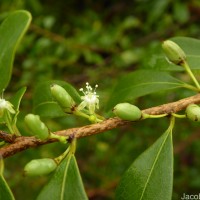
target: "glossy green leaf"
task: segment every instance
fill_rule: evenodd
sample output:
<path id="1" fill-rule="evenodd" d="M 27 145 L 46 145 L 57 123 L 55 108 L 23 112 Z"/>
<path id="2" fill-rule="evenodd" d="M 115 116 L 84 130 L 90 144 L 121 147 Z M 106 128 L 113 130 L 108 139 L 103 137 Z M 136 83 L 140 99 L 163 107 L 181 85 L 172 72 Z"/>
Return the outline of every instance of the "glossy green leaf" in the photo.
<path id="1" fill-rule="evenodd" d="M 194 70 L 198 69 L 199 71 L 200 67 L 200 40 L 194 39 L 195 38 L 183 37 L 175 37 L 169 39 L 175 42 L 183 49 L 186 54 L 187 58 L 187 62 L 189 63 L 190 68 Z M 164 53 L 163 54 L 159 56 L 155 56 L 151 58 L 150 64 L 153 69 L 161 70 L 166 71 L 181 71 L 185 70 L 180 66 L 177 66 L 172 63 L 169 63 L 166 59 Z"/>
<path id="2" fill-rule="evenodd" d="M 10 80 L 12 71 L 13 63 L 14 59 L 14 55 L 16 51 L 16 49 L 19 43 L 26 31 L 29 25 L 31 20 L 31 16 L 29 12 L 21 10 L 20 11 L 16 11 L 9 15 L 3 22 L 0 27 L 0 72 L 1 76 L 0 81 L 0 92 L 2 92 L 2 90 L 6 88 Z"/>
<path id="3" fill-rule="evenodd" d="M 79 95 L 77 91 L 69 84 L 63 81 L 48 81 L 40 83 L 36 86 L 36 88 L 34 94 L 33 105 L 34 103 L 34 113 L 39 115 L 43 117 L 55 117 L 66 116 L 66 115 L 62 110 L 58 104 L 59 103 L 55 102 L 51 94 L 50 87 L 51 84 L 55 83 L 65 88 L 67 91 L 72 97 L 76 103 L 79 103 L 81 100 Z"/>
<path id="4" fill-rule="evenodd" d="M 74 155 L 69 154 L 61 163 L 58 167 L 56 171 L 47 185 L 42 190 L 36 200 L 86 200 L 88 199 L 85 192 L 81 178 L 77 164 Z"/>
<path id="5" fill-rule="evenodd" d="M 0 159 L 0 200 L 13 200 L 15 199 L 6 181 L 3 176 L 3 159 Z"/>
<path id="6" fill-rule="evenodd" d="M 133 100 L 138 97 L 153 93 L 160 91 L 178 88 L 182 86 L 182 82 L 169 75 L 168 73 L 164 72 L 149 70 L 139 70 L 134 72 L 133 72 L 120 79 L 114 89 L 111 95 L 111 97 L 107 105 L 107 109 L 111 109 L 118 103 Z"/>
<path id="7" fill-rule="evenodd" d="M 171 200 L 172 193 L 173 177 L 173 154 L 172 135 L 170 131 L 166 131 L 156 142 L 137 158 L 123 176 L 117 188 L 116 193 L 116 199 L 119 200 Z"/>

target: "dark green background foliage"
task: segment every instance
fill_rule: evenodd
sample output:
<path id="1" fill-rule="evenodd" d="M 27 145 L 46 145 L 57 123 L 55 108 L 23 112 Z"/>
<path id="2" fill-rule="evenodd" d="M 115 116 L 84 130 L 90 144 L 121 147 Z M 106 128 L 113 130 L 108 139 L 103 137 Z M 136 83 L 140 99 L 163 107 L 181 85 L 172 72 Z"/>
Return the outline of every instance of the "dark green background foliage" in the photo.
<path id="1" fill-rule="evenodd" d="M 86 1 L 62 0 L 57 1 L 49 0 L 28 0 L 1 0 L 0 9 L 0 21 L 2 21 L 9 12 L 19 9 L 25 9 L 31 12 L 33 18 L 30 28 L 20 44 L 15 59 L 12 78 L 6 93 L 11 95 L 24 85 L 29 87 L 23 99 L 20 118 L 25 114 L 32 111 L 33 107 L 32 97 L 38 82 L 57 79 L 68 82 L 78 89 L 85 86 L 85 82 L 90 82 L 92 86 L 98 83 L 99 87 L 97 91 L 100 96 L 100 113 L 104 115 L 111 92 L 117 80 L 124 75 L 137 69 L 150 69 L 154 67 L 155 59 L 162 55 L 160 42 L 170 37 L 181 36 L 200 38 L 199 20 L 200 4 L 199 0 L 184 1 L 156 0 L 108 1 L 104 0 L 100 1 L 84 0 Z M 125 127 L 102 134 L 79 140 L 76 154 L 77 160 L 86 190 L 90 199 L 113 199 L 116 186 L 121 176 L 137 156 L 153 143 L 163 132 L 167 128 L 168 120 L 164 119 L 157 120 L 153 119 L 140 122 L 131 126 Z M 174 133 L 174 143 L 175 159 L 173 200 L 180 199 L 181 193 L 199 193 L 200 189 L 200 143 L 198 139 L 188 145 L 188 141 L 200 137 L 198 124 L 192 123 L 185 120 L 177 120 Z M 52 144 L 35 149 L 31 149 L 7 159 L 5 163 L 5 176 L 16 198 L 21 200 L 34 199 L 43 185 L 48 181 L 49 177 L 30 178 L 22 176 L 22 171 L 25 164 L 32 159 L 44 157 L 56 157 L 65 149 L 65 145 L 59 144 Z M 186 90 L 174 93 L 172 91 L 158 93 L 141 97 L 133 102 L 140 108 L 146 108 L 179 99 L 194 94 Z M 81 126 L 89 123 L 84 120 L 70 116 L 65 118 L 45 119 L 51 130 L 59 130 L 70 127 Z M 172 72 L 176 76 L 185 80 L 189 78 L 179 72 L 180 68 L 164 69 Z M 25 135 L 28 131 L 24 129 L 23 122 L 19 120 L 18 126 Z"/>

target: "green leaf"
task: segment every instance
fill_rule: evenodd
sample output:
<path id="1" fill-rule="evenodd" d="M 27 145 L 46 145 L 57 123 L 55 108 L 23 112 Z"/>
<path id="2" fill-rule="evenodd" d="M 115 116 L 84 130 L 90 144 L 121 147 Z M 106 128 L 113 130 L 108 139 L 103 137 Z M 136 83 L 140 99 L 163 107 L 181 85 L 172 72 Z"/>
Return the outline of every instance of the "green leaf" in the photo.
<path id="1" fill-rule="evenodd" d="M 182 67 L 169 62 L 166 58 L 164 54 L 162 55 L 155 55 L 150 58 L 150 60 L 147 59 L 147 62 L 145 63 L 149 64 L 149 67 L 154 70 L 165 71 L 184 71 L 184 68 Z"/>
<path id="2" fill-rule="evenodd" d="M 189 65 L 192 70 L 200 69 L 200 40 L 194 39 L 195 38 L 183 37 L 175 37 L 169 39 L 173 41 L 176 43 L 183 49 L 186 54 L 187 58 L 187 61 Z M 168 62 L 165 57 L 164 52 L 163 54 L 159 56 L 155 56 L 151 58 L 150 64 L 152 67 L 153 68 L 157 70 L 170 71 L 183 71 L 184 69 L 180 66 L 176 66 L 175 64 L 171 63 Z"/>
<path id="3" fill-rule="evenodd" d="M 181 2 L 177 2 L 177 1 L 173 3 L 173 18 L 179 23 L 185 23 L 189 20 L 190 16 L 189 9 L 187 5 L 188 4 L 184 4 Z"/>
<path id="4" fill-rule="evenodd" d="M 116 199 L 123 200 L 171 200 L 172 193 L 173 177 L 173 153 L 172 136 L 171 131 L 167 130 L 155 143 L 137 158 L 123 176 L 117 188 L 116 193 Z"/>
<path id="5" fill-rule="evenodd" d="M 169 4 L 168 0 L 164 0 L 160 1 L 155 1 L 152 5 L 152 7 L 150 3 L 149 5 L 151 6 L 149 6 L 152 11 L 153 9 L 153 12 L 150 12 L 148 17 L 147 20 L 147 24 L 151 24 L 158 20 L 159 20 L 159 19 L 165 11 L 167 8 Z"/>
<path id="6" fill-rule="evenodd" d="M 177 43 L 184 51 L 187 55 L 199 55 L 200 53 L 200 40 L 188 37 L 175 37 L 171 38 L 171 40 Z"/>
<path id="7" fill-rule="evenodd" d="M 19 108 L 21 100 L 23 96 L 26 91 L 26 87 L 21 87 L 23 88 L 19 89 L 11 99 L 10 101 L 13 105 L 15 109 L 15 110 L 19 111 Z"/>
<path id="8" fill-rule="evenodd" d="M 184 51 L 185 52 L 187 57 L 187 61 L 191 69 L 200 69 L 200 40 L 194 39 L 195 38 L 183 37 L 176 37 L 171 39 L 178 44 Z"/>
<path id="9" fill-rule="evenodd" d="M 19 108 L 21 101 L 22 98 L 26 90 L 26 87 L 22 87 L 24 88 L 19 89 L 11 99 L 10 101 L 13 105 L 16 112 L 13 118 L 13 124 L 16 124 L 17 120 L 17 117 L 19 113 Z"/>
<path id="10" fill-rule="evenodd" d="M 51 117 L 49 118 L 57 117 L 66 116 L 66 113 L 64 113 L 58 104 L 54 100 L 51 94 L 50 87 L 51 84 L 55 83 L 65 88 L 67 91 L 72 97 L 76 103 L 80 103 L 81 100 L 79 95 L 77 91 L 69 84 L 63 81 L 48 81 L 40 83 L 36 86 L 36 88 L 33 96 L 34 112 L 35 113 L 43 117 Z"/>
<path id="11" fill-rule="evenodd" d="M 15 199 L 8 185 L 3 176 L 3 159 L 0 159 L 0 200 L 13 200 Z"/>
<path id="12" fill-rule="evenodd" d="M 77 164 L 74 155 L 70 154 L 61 162 L 53 176 L 49 182 L 43 189 L 37 198 L 37 200 L 86 200 L 88 199 L 85 192 L 81 178 Z"/>
<path id="13" fill-rule="evenodd" d="M 31 16 L 29 12 L 21 10 L 20 11 L 16 11 L 9 15 L 3 22 L 0 27 L 0 39 L 1 37 L 0 44 L 0 72 L 1 76 L 0 81 L 0 92 L 2 92 L 2 90 L 6 88 L 10 80 L 12 71 L 14 57 L 16 50 L 17 47 L 19 43 L 26 31 L 29 25 L 31 20 Z"/>
<path id="14" fill-rule="evenodd" d="M 117 103 L 121 103 L 127 101 L 134 100 L 135 98 L 160 91 L 178 88 L 181 87 L 183 83 L 177 79 L 176 79 L 168 74 L 168 73 L 164 72 L 149 70 L 139 70 L 134 72 L 133 72 L 120 79 L 114 89 L 111 95 L 111 99 L 109 101 L 107 105 L 107 110 L 112 109 Z"/>

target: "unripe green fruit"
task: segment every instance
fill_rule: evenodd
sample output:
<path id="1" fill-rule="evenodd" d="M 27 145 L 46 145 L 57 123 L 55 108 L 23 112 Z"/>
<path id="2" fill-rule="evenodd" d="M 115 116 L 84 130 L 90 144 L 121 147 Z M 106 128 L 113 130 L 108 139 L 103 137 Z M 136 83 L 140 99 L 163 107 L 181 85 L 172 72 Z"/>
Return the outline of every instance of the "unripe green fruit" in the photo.
<path id="1" fill-rule="evenodd" d="M 167 40 L 163 42 L 162 47 L 168 60 L 177 65 L 181 65 L 181 63 L 182 63 L 186 60 L 186 56 L 184 51 L 174 42 L 169 40 Z"/>
<path id="2" fill-rule="evenodd" d="M 72 113 L 72 109 L 75 105 L 75 103 L 73 99 L 64 88 L 56 84 L 52 84 L 50 90 L 51 88 L 51 91 L 52 95 L 57 102 L 62 108 L 66 113 Z"/>
<path id="3" fill-rule="evenodd" d="M 27 114 L 29 115 L 26 115 L 24 119 L 25 123 L 30 131 L 31 133 L 32 134 L 39 138 L 39 139 L 44 140 L 48 138 L 49 136 L 49 131 L 45 124 L 41 121 L 39 116 L 37 115 L 31 114 Z"/>
<path id="4" fill-rule="evenodd" d="M 26 164 L 25 168 L 24 166 L 24 171 L 25 175 L 30 176 L 36 176 L 45 175 L 50 173 L 56 169 L 57 165 L 57 164 L 53 159 L 47 158 L 43 158 L 45 159 L 37 159 L 33 160 Z"/>
<path id="5" fill-rule="evenodd" d="M 186 111 L 186 117 L 191 120 L 194 121 L 200 121 L 200 107 L 198 105 L 194 104 L 189 104 L 191 105 L 187 106 L 185 113 Z"/>
<path id="6" fill-rule="evenodd" d="M 113 112 L 115 115 L 124 120 L 135 121 L 140 119 L 142 115 L 142 113 L 140 109 L 134 105 L 127 103 L 121 103 L 119 104 L 118 104 L 114 107 Z"/>

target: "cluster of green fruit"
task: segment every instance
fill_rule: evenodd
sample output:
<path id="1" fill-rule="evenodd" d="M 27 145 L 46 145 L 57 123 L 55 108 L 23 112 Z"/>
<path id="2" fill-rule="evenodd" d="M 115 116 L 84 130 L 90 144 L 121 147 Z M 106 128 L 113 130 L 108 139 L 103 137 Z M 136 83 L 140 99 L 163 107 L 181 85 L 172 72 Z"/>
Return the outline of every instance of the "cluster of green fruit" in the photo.
<path id="1" fill-rule="evenodd" d="M 68 136 L 63 136 L 57 135 L 51 132 L 45 124 L 45 123 L 41 121 L 40 116 L 32 114 L 27 114 L 29 115 L 26 115 L 24 120 L 27 127 L 29 131 L 29 133 L 41 140 L 56 139 L 65 144 L 67 143 Z M 26 165 L 24 168 L 24 174 L 30 176 L 34 176 L 45 175 L 50 173 L 54 171 L 70 150 L 68 148 L 66 152 L 60 156 L 54 159 L 48 158 L 36 159 L 32 160 L 28 163 Z M 51 86 L 51 91 L 52 95 L 61 107 L 66 113 L 71 113 L 71 110 L 75 104 L 75 103 L 71 97 L 65 89 L 60 86 L 55 84 Z"/>
<path id="2" fill-rule="evenodd" d="M 149 115 L 145 113 L 144 113 L 136 106 L 129 103 L 120 103 L 116 105 L 113 110 L 114 114 L 121 119 L 131 121 L 136 121 L 148 118 L 153 118 L 167 116 L 167 114 L 159 115 Z M 200 108 L 198 105 L 194 104 L 189 104 L 191 105 L 188 105 L 185 111 L 185 115 L 184 116 L 193 121 L 200 121 Z"/>

